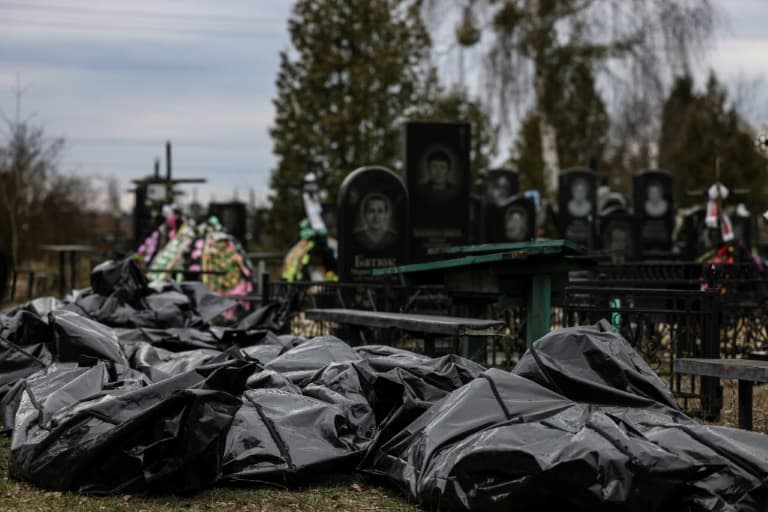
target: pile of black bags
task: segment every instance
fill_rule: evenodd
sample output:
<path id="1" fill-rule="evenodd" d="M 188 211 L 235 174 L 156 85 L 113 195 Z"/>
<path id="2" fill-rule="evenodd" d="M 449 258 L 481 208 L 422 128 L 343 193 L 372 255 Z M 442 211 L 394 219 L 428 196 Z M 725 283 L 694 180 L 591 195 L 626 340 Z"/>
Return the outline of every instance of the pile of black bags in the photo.
<path id="1" fill-rule="evenodd" d="M 192 492 L 218 483 L 255 484 L 270 482 L 289 484 L 355 468 L 390 481 L 427 508 L 446 510 L 495 510 L 768 511 L 768 436 L 734 429 L 700 425 L 679 410 L 670 392 L 631 347 L 605 324 L 560 330 L 540 339 L 511 373 L 487 368 L 457 356 L 432 358 L 384 346 L 351 347 L 335 337 L 302 338 L 283 333 L 288 315 L 282 304 L 269 305 L 230 327 L 212 326 L 210 320 L 234 305 L 193 283 L 149 284 L 131 262 L 105 262 L 93 271 L 91 288 L 74 292 L 63 301 L 42 298 L 0 315 L 0 405 L 4 427 L 11 432 L 11 475 L 45 488 L 93 494 Z"/>

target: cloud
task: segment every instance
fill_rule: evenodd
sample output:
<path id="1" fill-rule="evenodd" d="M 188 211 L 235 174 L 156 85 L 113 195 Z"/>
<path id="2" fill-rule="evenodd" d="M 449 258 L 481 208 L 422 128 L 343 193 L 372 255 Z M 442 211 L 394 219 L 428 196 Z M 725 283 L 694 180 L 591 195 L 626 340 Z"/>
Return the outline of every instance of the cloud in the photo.
<path id="1" fill-rule="evenodd" d="M 276 164 L 268 131 L 274 117 L 275 78 L 279 67 L 279 52 L 290 46 L 286 23 L 293 4 L 290 0 L 201 0 L 194 2 L 148 0 L 87 2 L 79 4 L 55 3 L 51 0 L 16 0 L 7 4 L 50 5 L 55 9 L 9 8 L 0 2 L 0 108 L 12 113 L 17 72 L 28 89 L 24 96 L 24 111 L 37 113 L 36 118 L 52 136 L 64 136 L 69 142 L 62 164 L 84 175 L 117 176 L 126 190 L 132 180 L 151 173 L 153 159 L 163 155 L 164 140 L 174 141 L 174 165 L 178 175 L 207 177 L 210 184 L 197 187 L 200 201 L 214 194 L 219 199 L 229 199 L 236 186 L 245 198 L 249 187 L 255 188 L 260 199 L 266 196 L 270 171 Z M 768 34 L 765 30 L 768 15 L 763 0 L 720 0 L 717 5 L 730 17 L 718 34 L 708 58 L 700 66 L 702 75 L 711 66 L 729 83 L 768 70 Z M 467 60 L 468 83 L 480 93 L 480 68 Z M 439 61 L 446 75 L 455 77 L 457 66 L 454 58 Z M 157 18 L 125 14 L 130 11 L 155 13 Z M 112 10 L 112 14 L 97 15 L 90 10 Z M 452 34 L 453 22 L 445 22 L 445 30 Z M 262 19 L 240 24 L 232 15 L 243 20 Z M 123 202 L 123 208 L 131 208 L 132 202 Z"/>
<path id="2" fill-rule="evenodd" d="M 238 187 L 257 189 L 260 196 L 265 197 L 269 174 L 275 163 L 268 131 L 274 116 L 274 81 L 279 64 L 279 51 L 288 45 L 286 22 L 292 4 L 284 0 L 233 0 L 225 5 L 211 0 L 184 5 L 159 2 L 119 2 L 115 0 L 69 12 L 69 4 L 44 4 L 54 6 L 49 12 L 37 8 L 8 10 L 0 4 L 0 107 L 8 113 L 14 111 L 16 75 L 27 88 L 23 98 L 23 111 L 36 113 L 34 120 L 42 124 L 50 136 L 63 136 L 68 142 L 61 166 L 87 176 L 117 176 L 127 189 L 131 180 L 151 173 L 153 159 L 164 154 L 164 140 L 174 141 L 174 166 L 178 174 L 208 177 L 210 185 L 198 187 L 200 199 Z M 122 15 L 133 12 L 157 12 L 157 21 Z M 231 17 L 266 19 L 266 23 L 230 23 Z M 89 11 L 121 11 L 120 15 L 96 16 Z M 166 31 L 153 29 L 165 25 Z M 134 25 L 137 30 L 123 30 Z"/>

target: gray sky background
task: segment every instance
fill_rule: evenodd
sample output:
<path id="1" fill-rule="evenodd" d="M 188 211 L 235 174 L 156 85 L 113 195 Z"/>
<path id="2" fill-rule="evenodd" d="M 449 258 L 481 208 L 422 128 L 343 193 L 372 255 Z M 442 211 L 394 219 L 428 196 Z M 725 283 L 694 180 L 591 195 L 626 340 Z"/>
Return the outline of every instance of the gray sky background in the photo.
<path id="1" fill-rule="evenodd" d="M 174 144 L 174 174 L 185 177 L 207 177 L 209 184 L 196 187 L 199 200 L 247 199 L 251 188 L 260 202 L 266 202 L 269 173 L 276 163 L 268 131 L 273 119 L 274 82 L 279 64 L 278 53 L 289 45 L 286 23 L 293 3 L 289 0 L 135 0 L 128 2 L 113 0 L 0 0 L 0 110 L 13 117 L 17 75 L 24 89 L 22 111 L 44 126 L 48 135 L 64 137 L 67 142 L 62 168 L 96 178 L 94 186 L 104 188 L 98 177 L 117 176 L 124 191 L 130 187 L 130 180 L 150 174 L 154 158 L 164 155 L 163 142 L 169 138 Z M 698 65 L 697 74 L 702 78 L 710 67 L 745 99 L 753 123 L 768 124 L 765 74 L 768 70 L 768 0 L 716 0 L 725 18 L 706 57 Z M 437 62 L 451 78 L 456 76 L 456 59 L 447 57 Z M 132 201 L 126 193 L 121 206 L 132 209 Z"/>

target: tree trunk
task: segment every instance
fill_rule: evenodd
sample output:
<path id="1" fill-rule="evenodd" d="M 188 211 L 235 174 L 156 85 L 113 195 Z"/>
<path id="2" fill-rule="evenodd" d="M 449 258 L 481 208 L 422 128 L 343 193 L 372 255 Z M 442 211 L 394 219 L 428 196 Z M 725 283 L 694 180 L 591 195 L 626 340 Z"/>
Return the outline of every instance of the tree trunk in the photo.
<path id="1" fill-rule="evenodd" d="M 546 56 L 544 47 L 536 47 L 535 51 L 534 64 L 534 84 L 536 97 L 535 99 L 538 116 L 544 176 L 542 181 L 548 184 L 548 190 L 541 191 L 543 195 L 548 194 L 553 201 L 557 197 L 558 187 L 559 158 L 557 152 L 557 132 L 555 127 L 549 120 L 542 101 L 545 97 L 547 83 L 545 69 Z M 539 32 L 546 29 L 542 26 L 542 17 L 540 0 L 531 0 L 530 6 L 532 18 L 533 30 Z"/>
<path id="2" fill-rule="evenodd" d="M 557 132 L 555 127 L 548 121 L 547 116 L 541 109 L 539 112 L 539 128 L 541 140 L 542 158 L 544 165 L 545 180 L 548 181 L 550 196 L 553 200 L 557 197 L 558 187 L 559 161 L 557 150 Z"/>
<path id="3" fill-rule="evenodd" d="M 9 178 L 14 178 L 12 183 L 10 179 L 0 187 L 0 198 L 8 214 L 7 217 L 10 230 L 10 239 L 8 249 L 10 253 L 9 256 L 11 264 L 11 268 L 16 269 L 18 262 L 18 227 L 17 204 L 18 191 L 16 185 L 18 181 L 14 170 L 9 171 Z M 12 203 L 9 193 L 11 190 L 14 194 L 14 199 Z"/>
<path id="4" fill-rule="evenodd" d="M 10 255 L 11 265 L 13 269 L 16 269 L 18 265 L 18 247 L 19 243 L 18 236 L 18 230 L 16 213 L 10 209 L 9 210 L 10 232 L 11 236 L 10 251 Z"/>

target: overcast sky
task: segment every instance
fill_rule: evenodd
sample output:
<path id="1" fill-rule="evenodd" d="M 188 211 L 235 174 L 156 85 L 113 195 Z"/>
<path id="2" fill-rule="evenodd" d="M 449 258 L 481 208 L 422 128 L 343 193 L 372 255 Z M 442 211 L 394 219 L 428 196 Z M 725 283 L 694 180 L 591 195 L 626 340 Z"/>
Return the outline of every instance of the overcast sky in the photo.
<path id="1" fill-rule="evenodd" d="M 130 181 L 150 173 L 154 158 L 162 156 L 164 140 L 171 139 L 174 145 L 174 173 L 181 177 L 207 177 L 209 184 L 196 187 L 200 200 L 230 200 L 236 192 L 245 201 L 251 188 L 262 203 L 266 199 L 269 173 L 276 163 L 268 131 L 273 117 L 274 80 L 278 69 L 278 53 L 289 45 L 286 23 L 293 2 L 287 0 L 134 0 L 130 2 L 114 0 L 0 0 L 0 110 L 13 117 L 15 109 L 14 93 L 17 77 L 24 88 L 23 111 L 44 126 L 48 135 L 65 137 L 67 144 L 62 167 L 96 178 L 95 187 L 105 187 L 98 177 L 117 176 L 124 191 L 131 186 Z M 698 64 L 701 75 L 710 66 L 730 85 L 755 83 L 768 88 L 763 72 L 768 72 L 768 0 L 716 0 L 726 18 L 705 61 Z M 768 96 L 752 85 L 750 101 L 753 122 L 767 124 L 765 102 Z M 132 202 L 126 194 L 122 208 L 132 209 Z"/>

